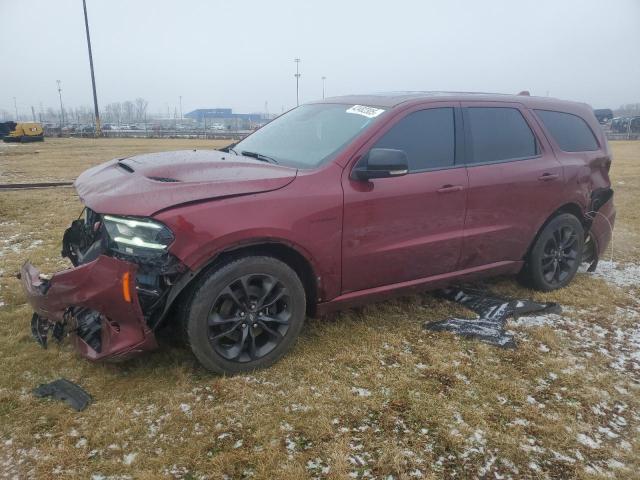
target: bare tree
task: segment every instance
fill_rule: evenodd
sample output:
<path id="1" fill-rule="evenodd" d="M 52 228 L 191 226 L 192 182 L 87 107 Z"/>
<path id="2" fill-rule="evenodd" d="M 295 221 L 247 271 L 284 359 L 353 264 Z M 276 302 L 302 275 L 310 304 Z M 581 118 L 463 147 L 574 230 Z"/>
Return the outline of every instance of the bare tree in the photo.
<path id="1" fill-rule="evenodd" d="M 113 105 L 112 106 L 114 117 L 114 121 L 119 125 L 120 125 L 122 116 L 122 104 L 119 102 L 115 102 L 111 104 Z"/>
<path id="2" fill-rule="evenodd" d="M 146 114 L 148 103 L 145 99 L 139 97 L 135 99 L 136 118 L 138 122 L 144 121 Z"/>
<path id="3" fill-rule="evenodd" d="M 135 111 L 135 105 L 130 101 L 125 101 L 122 105 L 124 117 L 125 117 L 127 122 L 131 124 Z"/>
<path id="4" fill-rule="evenodd" d="M 118 102 L 114 102 L 106 105 L 105 108 L 105 114 L 104 114 L 106 122 L 111 123 L 116 123 L 119 125 L 121 121 L 122 111 L 122 104 Z"/>
<path id="5" fill-rule="evenodd" d="M 633 104 L 628 104 L 620 106 L 620 108 L 615 111 L 615 114 L 619 116 L 623 116 L 627 115 L 629 116 L 640 115 L 640 103 L 637 103 Z"/>
<path id="6" fill-rule="evenodd" d="M 46 121 L 51 122 L 57 122 L 59 118 L 59 112 L 50 107 L 48 107 L 46 111 L 45 117 Z"/>

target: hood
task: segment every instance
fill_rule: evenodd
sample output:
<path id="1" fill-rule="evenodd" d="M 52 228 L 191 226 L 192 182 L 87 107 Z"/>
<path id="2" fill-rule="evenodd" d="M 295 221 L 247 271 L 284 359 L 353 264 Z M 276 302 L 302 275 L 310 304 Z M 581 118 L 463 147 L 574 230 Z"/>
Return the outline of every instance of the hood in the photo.
<path id="1" fill-rule="evenodd" d="M 78 177 L 74 185 L 83 203 L 95 212 L 139 216 L 150 216 L 161 210 L 191 202 L 217 198 L 272 191 L 284 187 L 295 178 L 297 170 L 215 150 L 187 150 L 146 154 L 110 161 L 87 170 Z"/>

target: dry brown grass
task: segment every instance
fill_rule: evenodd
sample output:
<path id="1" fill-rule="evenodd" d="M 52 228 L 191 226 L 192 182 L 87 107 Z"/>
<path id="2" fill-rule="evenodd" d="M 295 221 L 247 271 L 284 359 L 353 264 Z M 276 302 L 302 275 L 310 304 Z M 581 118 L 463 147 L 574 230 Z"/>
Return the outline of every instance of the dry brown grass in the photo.
<path id="1" fill-rule="evenodd" d="M 0 183 L 23 183 L 73 180 L 83 171 L 90 167 L 114 158 L 152 152 L 201 148 L 219 148 L 231 142 L 226 140 L 122 138 L 115 139 L 99 138 L 95 139 L 75 138 L 48 138 L 42 143 L 16 144 L 0 143 Z"/>
<path id="2" fill-rule="evenodd" d="M 222 478 L 344 478 L 350 475 L 401 478 L 481 477 L 506 478 L 637 478 L 640 454 L 640 368 L 638 331 L 639 285 L 620 288 L 611 283 L 622 275 L 605 264 L 602 279 L 582 273 L 568 289 L 544 295 L 522 289 L 511 279 L 497 280 L 492 288 L 502 292 L 562 302 L 565 314 L 537 327 L 532 321 L 511 324 L 520 345 L 512 352 L 445 334 L 427 333 L 420 328 L 424 321 L 443 318 L 461 310 L 426 293 L 310 321 L 296 347 L 284 360 L 267 370 L 231 378 L 212 376 L 199 367 L 188 351 L 165 338 L 159 351 L 122 365 L 92 364 L 76 356 L 68 344 L 43 351 L 31 340 L 28 325 L 30 310 L 13 275 L 27 256 L 51 272 L 65 264 L 59 257 L 61 232 L 81 208 L 72 189 L 0 192 L 0 320 L 0 477 L 85 478 L 98 474 L 113 478 Z M 0 156 L 0 172 L 16 182 L 72 178 L 85 168 L 112 157 L 144 151 L 212 146 L 211 142 L 132 140 L 48 140 L 45 144 L 13 147 Z M 639 236 L 640 142 L 615 142 L 613 176 L 617 204 L 616 257 L 629 267 L 640 264 Z M 95 402 L 83 413 L 75 413 L 62 403 L 35 399 L 30 392 L 35 385 L 63 376 L 79 383 L 94 396 Z"/>

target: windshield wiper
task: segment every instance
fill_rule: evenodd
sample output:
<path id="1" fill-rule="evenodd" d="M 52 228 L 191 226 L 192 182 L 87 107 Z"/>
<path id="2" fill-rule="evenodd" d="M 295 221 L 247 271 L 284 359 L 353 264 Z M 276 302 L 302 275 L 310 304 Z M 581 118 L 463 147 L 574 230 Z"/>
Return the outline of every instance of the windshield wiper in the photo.
<path id="1" fill-rule="evenodd" d="M 276 164 L 278 164 L 278 161 L 273 158 L 256 152 L 246 151 L 242 151 L 241 154 L 248 157 L 254 158 L 258 160 Z"/>

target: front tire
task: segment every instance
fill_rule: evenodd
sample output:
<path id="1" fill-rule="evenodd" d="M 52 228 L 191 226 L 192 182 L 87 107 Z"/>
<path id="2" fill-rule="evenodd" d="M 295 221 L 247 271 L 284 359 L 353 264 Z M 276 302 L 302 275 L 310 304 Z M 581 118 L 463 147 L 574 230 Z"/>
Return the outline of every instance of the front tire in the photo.
<path id="1" fill-rule="evenodd" d="M 196 286 L 185 313 L 187 339 L 195 356 L 206 369 L 220 374 L 236 374 L 270 366 L 290 350 L 302 329 L 306 311 L 306 301 L 304 288 L 298 276 L 288 265 L 272 257 L 260 256 L 249 256 L 232 261 L 207 273 Z"/>
<path id="2" fill-rule="evenodd" d="M 535 289 L 542 291 L 550 291 L 562 288 L 569 284 L 574 277 L 581 262 L 584 244 L 584 228 L 578 219 L 570 214 L 560 214 L 547 223 L 538 236 L 529 254 L 524 277 L 526 282 Z"/>

